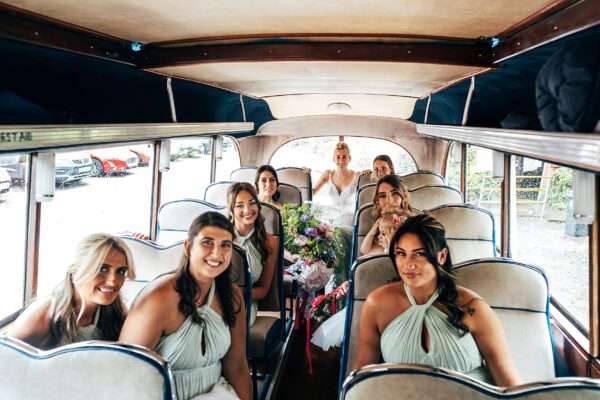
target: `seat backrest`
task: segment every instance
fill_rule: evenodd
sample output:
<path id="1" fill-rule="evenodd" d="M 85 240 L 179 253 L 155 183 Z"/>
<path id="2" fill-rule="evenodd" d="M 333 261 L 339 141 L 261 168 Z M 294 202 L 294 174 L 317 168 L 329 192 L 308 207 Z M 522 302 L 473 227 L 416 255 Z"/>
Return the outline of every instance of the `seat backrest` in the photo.
<path id="1" fill-rule="evenodd" d="M 445 181 L 442 176 L 432 172 L 421 171 L 417 172 L 401 176 L 400 175 L 400 179 L 406 186 L 408 190 L 415 189 L 422 186 L 431 185 L 445 185 Z"/>
<path id="2" fill-rule="evenodd" d="M 265 297 L 258 302 L 258 310 L 263 311 L 280 312 L 282 321 L 284 317 L 283 272 L 283 233 L 282 220 L 279 211 L 274 207 L 270 205 L 261 203 L 261 214 L 264 218 L 265 222 L 265 228 L 268 233 L 277 237 L 279 243 L 278 254 L 275 269 L 275 275 L 268 293 Z"/>
<path id="3" fill-rule="evenodd" d="M 277 169 L 277 173 L 278 177 L 280 183 L 286 183 L 297 187 L 301 191 L 302 195 L 302 199 L 310 201 L 312 198 L 312 182 L 310 173 L 301 168 L 293 167 L 285 167 Z"/>
<path id="4" fill-rule="evenodd" d="M 128 246 L 132 254 L 136 271 L 136 280 L 126 280 L 121 290 L 121 294 L 123 299 L 127 305 L 131 305 L 139 293 L 145 286 L 149 282 L 162 274 L 175 270 L 178 266 L 184 253 L 183 240 L 168 246 L 158 245 L 152 242 L 137 239 L 125 236 L 121 238 Z"/>
<path id="5" fill-rule="evenodd" d="M 280 196 L 278 200 L 281 204 L 291 204 L 302 205 L 302 194 L 300 190 L 296 187 L 292 185 L 284 183 L 280 183 L 278 189 Z"/>
<path id="6" fill-rule="evenodd" d="M 354 227 L 352 243 L 352 262 L 359 256 L 359 250 L 362 243 L 365 237 L 373 225 L 374 221 L 373 212 L 374 205 L 371 203 L 363 206 L 359 209 L 356 215 L 354 223 Z"/>
<path id="7" fill-rule="evenodd" d="M 357 181 L 357 189 L 359 189 L 364 186 L 367 185 L 371 184 L 375 184 L 376 182 L 371 179 L 371 174 L 366 174 L 368 175 L 360 175 Z"/>
<path id="8" fill-rule="evenodd" d="M 227 207 L 227 192 L 230 186 L 234 182 L 228 181 L 221 181 L 219 182 L 215 182 L 207 186 L 205 190 L 204 197 L 204 201 L 212 204 L 218 207 Z"/>
<path id="9" fill-rule="evenodd" d="M 381 286 L 399 279 L 398 273 L 394 267 L 391 259 L 386 255 L 378 255 L 357 259 L 352 268 L 350 275 L 350 287 L 348 292 L 346 321 L 344 332 L 344 338 L 342 346 L 342 355 L 340 369 L 340 384 L 343 382 L 355 360 L 357 354 L 358 344 L 358 330 L 362 309 L 365 301 L 369 293 Z"/>
<path id="10" fill-rule="evenodd" d="M 151 400 L 174 400 L 176 396 L 170 369 L 166 361 L 158 354 L 139 346 L 131 346 L 98 342 L 83 342 L 57 348 L 50 351 L 41 351 L 13 338 L 0 337 L 0 399 L 53 400 L 63 399 L 78 400 L 86 400 L 92 398 L 99 400 L 128 399 Z"/>
<path id="11" fill-rule="evenodd" d="M 240 168 L 233 170 L 230 175 L 230 181 L 237 182 L 246 182 L 250 183 L 254 186 L 257 167 L 240 167 Z"/>
<path id="12" fill-rule="evenodd" d="M 454 266 L 457 284 L 473 290 L 477 293 L 492 307 L 502 323 L 512 357 L 523 382 L 527 382 L 555 378 L 555 372 L 552 342 L 549 319 L 549 295 L 547 278 L 540 268 L 505 258 L 489 258 L 469 261 Z"/>
<path id="13" fill-rule="evenodd" d="M 436 219 L 444 226 L 446 233 L 446 238 L 451 252 L 452 260 L 455 264 L 466 260 L 496 256 L 494 220 L 492 214 L 487 210 L 466 204 L 460 205 L 445 205 L 428 210 L 428 213 Z"/>
<path id="14" fill-rule="evenodd" d="M 223 207 L 218 207 L 210 203 L 201 200 L 193 199 L 181 199 L 162 204 L 158 211 L 158 223 L 157 242 L 161 244 L 173 243 L 185 239 L 191 222 L 198 216 L 203 213 L 209 211 L 216 211 L 225 214 L 227 210 Z"/>
<path id="15" fill-rule="evenodd" d="M 375 191 L 376 185 L 375 183 L 370 183 L 360 187 L 357 192 L 357 198 L 356 209 L 360 209 L 363 206 L 367 204 L 372 203 Z"/>
<path id="16" fill-rule="evenodd" d="M 405 399 L 456 400 L 478 400 L 521 399 L 529 400 L 538 399 L 549 399 L 553 400 L 566 399 L 591 400 L 600 398 L 600 381 L 594 379 L 580 378 L 557 379 L 521 385 L 505 389 L 485 384 L 462 374 L 446 369 L 431 368 L 427 366 L 404 364 L 379 364 L 364 367 L 352 373 L 343 386 L 342 399 L 347 400 L 369 399 L 388 400 L 397 399 L 400 392 Z"/>
<path id="17" fill-rule="evenodd" d="M 453 204 L 463 204 L 463 198 L 461 192 L 452 187 L 440 185 L 427 185 L 415 189 L 409 190 L 410 199 L 410 203 L 412 207 L 422 210 L 428 210 L 442 205 Z"/>

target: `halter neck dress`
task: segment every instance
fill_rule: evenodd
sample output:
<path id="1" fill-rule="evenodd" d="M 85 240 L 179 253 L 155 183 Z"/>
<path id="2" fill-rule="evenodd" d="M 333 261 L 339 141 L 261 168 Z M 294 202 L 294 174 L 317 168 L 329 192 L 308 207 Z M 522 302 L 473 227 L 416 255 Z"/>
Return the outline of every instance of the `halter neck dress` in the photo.
<path id="1" fill-rule="evenodd" d="M 482 358 L 473 336 L 468 332 L 462 335 L 457 328 L 449 323 L 445 314 L 433 305 L 440 294 L 436 291 L 427 302 L 421 305 L 417 304 L 408 287 L 404 285 L 405 292 L 411 304 L 409 308 L 389 323 L 382 333 L 380 341 L 381 352 L 384 362 L 424 364 L 429 366 L 446 368 L 467 374 L 479 380 L 487 381 L 491 380 L 482 364 Z M 429 341 L 429 352 L 425 351 L 422 346 L 422 337 L 423 325 L 427 330 Z"/>
<path id="2" fill-rule="evenodd" d="M 227 394 L 225 398 L 238 398 L 230 392 L 233 391 L 222 376 L 222 367 L 221 360 L 226 354 L 231 344 L 230 330 L 221 316 L 210 306 L 214 298 L 215 285 L 213 281 L 205 304 L 196 308 L 198 314 L 202 320 L 202 323 L 194 323 L 189 315 L 176 331 L 167 336 L 162 337 L 155 350 L 168 360 L 172 368 L 178 399 L 185 400 L 207 398 L 201 395 L 220 390 Z"/>
<path id="3" fill-rule="evenodd" d="M 241 235 L 235 228 L 236 237 L 235 242 L 246 251 L 247 259 L 248 259 L 251 276 L 251 281 L 253 286 L 260 278 L 263 270 L 263 261 L 260 253 L 250 239 L 254 233 L 254 228 L 246 235 Z M 254 324 L 257 312 L 257 303 L 253 300 L 250 310 L 250 327 Z"/>
<path id="4" fill-rule="evenodd" d="M 64 337 L 59 340 L 57 344 L 50 347 L 55 347 L 67 345 L 73 343 L 91 340 L 104 340 L 101 330 L 97 327 L 98 323 L 100 314 L 100 307 L 97 307 L 94 316 L 93 322 L 89 325 L 81 327 L 78 326 L 74 336 L 72 340 L 68 340 L 68 339 Z M 45 345 L 41 346 L 44 348 L 49 347 L 46 343 Z"/>

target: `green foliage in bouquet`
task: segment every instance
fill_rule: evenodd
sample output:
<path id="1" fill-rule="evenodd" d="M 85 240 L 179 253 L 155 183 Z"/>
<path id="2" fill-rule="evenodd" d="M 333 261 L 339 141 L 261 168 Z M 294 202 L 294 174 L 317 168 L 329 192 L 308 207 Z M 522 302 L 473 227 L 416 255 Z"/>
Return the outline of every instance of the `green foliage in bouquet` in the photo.
<path id="1" fill-rule="evenodd" d="M 291 204 L 285 204 L 281 210 L 284 228 L 284 246 L 290 253 L 299 255 L 305 263 L 309 264 L 319 261 L 323 262 L 330 268 L 338 267 L 340 263 L 345 260 L 345 251 L 343 234 L 341 230 L 333 227 L 329 224 L 318 219 L 318 211 L 310 204 L 306 203 L 300 206 Z"/>

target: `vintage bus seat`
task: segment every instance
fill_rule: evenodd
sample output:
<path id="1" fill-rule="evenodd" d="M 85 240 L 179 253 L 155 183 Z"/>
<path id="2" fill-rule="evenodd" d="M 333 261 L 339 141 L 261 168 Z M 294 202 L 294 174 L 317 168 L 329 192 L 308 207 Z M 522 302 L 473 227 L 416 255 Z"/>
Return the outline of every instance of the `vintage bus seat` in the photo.
<path id="1" fill-rule="evenodd" d="M 358 328 L 363 306 L 366 299 L 370 292 L 383 285 L 398 280 L 399 276 L 390 258 L 386 255 L 375 255 L 361 258 L 355 261 L 350 273 L 350 289 L 349 287 L 346 303 L 347 310 L 342 347 L 342 354 L 340 368 L 340 386 L 349 373 L 357 355 L 358 345 Z"/>
<path id="2" fill-rule="evenodd" d="M 375 222 L 372 214 L 374 206 L 370 203 L 360 208 L 357 212 L 355 217 L 354 224 L 351 253 L 351 260 L 353 261 L 360 256 L 360 247 L 365 237 Z"/>
<path id="3" fill-rule="evenodd" d="M 276 355 L 283 344 L 285 338 L 286 328 L 283 279 L 283 228 L 280 214 L 276 207 L 263 203 L 261 213 L 265 220 L 265 226 L 267 233 L 274 235 L 279 239 L 278 255 L 275 270 L 270 289 L 266 297 L 258 301 L 258 311 L 254 325 L 250 328 L 249 349 L 248 353 L 251 365 L 254 387 L 257 391 L 258 377 L 258 364 L 268 363 Z M 255 390 L 255 399 L 258 394 Z"/>
<path id="4" fill-rule="evenodd" d="M 358 211 L 361 207 L 365 205 L 373 202 L 373 196 L 374 198 L 376 183 L 371 183 L 362 186 L 358 189 L 357 193 L 357 197 L 356 208 Z"/>
<path id="5" fill-rule="evenodd" d="M 450 204 L 463 203 L 462 194 L 457 190 L 451 187 L 442 185 L 428 185 L 409 190 L 410 200 L 411 207 L 421 210 L 426 210 L 443 205 Z M 373 201 L 375 188 L 376 184 L 369 184 L 360 188 L 357 195 L 357 209 Z"/>
<path id="6" fill-rule="evenodd" d="M 594 379 L 584 378 L 563 378 L 525 384 L 507 388 L 498 387 L 479 382 L 463 374 L 451 370 L 411 364 L 381 364 L 366 366 L 352 373 L 344 383 L 341 398 L 345 400 L 374 399 L 382 400 L 409 399 L 454 400 L 492 400 L 515 399 L 532 400 L 536 399 L 557 400 L 568 399 L 588 400 L 600 398 L 600 382 Z"/>
<path id="7" fill-rule="evenodd" d="M 397 175 L 400 179 L 407 187 L 408 190 L 416 188 L 421 186 L 432 185 L 445 185 L 445 180 L 442 176 L 432 172 L 424 171 L 420 171 L 418 172 L 412 173 L 404 175 Z M 358 180 L 357 186 L 359 189 L 364 186 L 370 184 L 375 184 L 376 182 L 371 180 L 371 175 L 361 175 Z"/>
<path id="8" fill-rule="evenodd" d="M 281 204 L 290 204 L 301 205 L 303 199 L 301 190 L 297 187 L 293 185 L 284 183 L 280 183 L 278 189 L 280 193 L 280 196 L 278 200 Z"/>
<path id="9" fill-rule="evenodd" d="M 251 183 L 253 186 L 255 183 L 255 179 L 257 168 L 255 167 L 241 167 L 234 170 L 230 173 L 230 181 L 237 182 L 244 182 Z"/>
<path id="10" fill-rule="evenodd" d="M 496 254 L 494 221 L 492 214 L 487 210 L 467 204 L 446 205 L 434 208 L 426 212 L 438 220 L 444 227 L 446 232 L 446 238 L 451 252 L 452 260 L 455 264 L 466 260 L 487 257 L 494 257 Z"/>
<path id="11" fill-rule="evenodd" d="M 92 341 L 76 343 L 47 351 L 42 351 L 14 338 L 0 337 L 0 399 L 53 400 L 58 399 L 85 400 L 91 398 L 98 400 L 129 399 L 148 400 L 172 400 L 176 398 L 175 387 L 169 365 L 160 355 L 143 347 Z"/>
<path id="12" fill-rule="evenodd" d="M 230 186 L 234 182 L 228 181 L 219 181 L 211 184 L 206 187 L 204 195 L 204 201 L 212 204 L 218 207 L 227 207 L 227 192 Z"/>
<path id="13" fill-rule="evenodd" d="M 443 185 L 426 185 L 415 189 L 409 190 L 410 200 L 411 206 L 420 210 L 427 210 L 444 205 L 455 204 L 463 204 L 463 198 L 461 192 L 451 187 Z"/>
<path id="14" fill-rule="evenodd" d="M 528 382 L 549 379 L 555 377 L 552 337 L 549 320 L 549 295 L 548 282 L 543 270 L 537 267 L 506 258 L 487 258 L 455 264 L 456 283 L 473 290 L 477 293 L 492 307 L 502 323 L 511 354 L 523 382 Z"/>
<path id="15" fill-rule="evenodd" d="M 302 195 L 302 199 L 309 201 L 313 200 L 312 199 L 312 181 L 310 173 L 301 168 L 293 167 L 285 167 L 277 169 L 278 178 L 280 183 L 286 183 L 295 186 L 300 190 Z"/>
<path id="16" fill-rule="evenodd" d="M 158 211 L 158 221 L 157 242 L 164 245 L 187 239 L 187 231 L 192 221 L 201 214 L 208 211 L 216 211 L 225 214 L 226 212 L 225 207 L 219 207 L 201 200 L 193 199 L 183 199 L 172 201 L 162 204 Z"/>
<path id="17" fill-rule="evenodd" d="M 121 290 L 122 297 L 127 305 L 131 306 L 138 293 L 146 286 L 146 284 L 162 274 L 175 270 L 178 266 L 184 253 L 183 240 L 167 246 L 162 246 L 150 241 L 142 240 L 130 237 L 120 237 L 128 246 L 132 254 L 136 272 L 136 276 L 135 280 L 126 280 Z"/>

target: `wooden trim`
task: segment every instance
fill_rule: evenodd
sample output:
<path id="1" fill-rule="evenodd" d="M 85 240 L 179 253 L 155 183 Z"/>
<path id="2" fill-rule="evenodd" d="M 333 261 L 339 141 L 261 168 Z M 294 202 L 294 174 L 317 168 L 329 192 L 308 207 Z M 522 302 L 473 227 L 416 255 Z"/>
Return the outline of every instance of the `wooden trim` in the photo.
<path id="1" fill-rule="evenodd" d="M 528 16 L 524 19 L 512 25 L 503 31 L 495 35 L 500 38 L 507 38 L 523 30 L 524 29 L 541 21 L 555 13 L 575 3 L 580 0 L 556 0 L 549 4 L 537 12 Z"/>
<path id="2" fill-rule="evenodd" d="M 497 46 L 492 53 L 495 63 L 498 63 L 522 53 L 574 33 L 594 26 L 600 24 L 600 9 L 597 0 L 581 0 L 530 26 L 511 36 Z"/>
<path id="3" fill-rule="evenodd" d="M 570 324 L 567 319 L 554 309 L 551 320 L 551 327 L 553 331 L 554 340 L 558 356 L 564 360 L 569 368 L 573 371 L 576 376 L 589 376 L 590 372 L 590 363 L 591 359 L 586 349 L 588 345 L 587 341 L 575 327 L 568 328 Z"/>
<path id="4" fill-rule="evenodd" d="M 504 154 L 503 175 L 501 196 L 501 223 L 502 227 L 501 232 L 501 253 L 503 257 L 511 257 L 510 229 L 511 227 L 511 211 L 512 213 L 510 198 L 511 200 L 511 190 L 512 168 L 511 162 L 513 157 L 509 154 Z"/>
<path id="5" fill-rule="evenodd" d="M 478 39 L 459 37 L 393 33 L 297 33 L 287 33 L 259 33 L 240 35 L 232 35 L 214 36 L 191 38 L 167 41 L 161 41 L 149 43 L 150 45 L 162 47 L 176 47 L 184 45 L 193 45 L 202 44 L 206 45 L 217 44 L 230 44 L 246 42 L 284 41 L 289 40 L 314 41 L 332 41 L 337 42 L 350 41 L 354 42 L 361 41 L 367 41 L 371 42 L 378 41 L 394 42 L 419 41 L 447 41 L 465 44 L 473 44 L 479 41 Z"/>
<path id="6" fill-rule="evenodd" d="M 130 64 L 135 64 L 135 54 L 132 50 L 130 42 L 44 16 L 0 3 L 0 37 L 21 41 L 72 52 Z"/>
<path id="7" fill-rule="evenodd" d="M 247 43 L 220 45 L 195 45 L 176 47 L 167 47 L 147 46 L 138 65 L 144 68 L 154 68 L 209 63 L 240 62 L 311 61 L 357 61 L 380 62 L 406 62 L 472 66 L 487 68 L 492 67 L 492 51 L 488 44 L 461 45 L 450 43 L 358 43 L 343 42 L 339 43 L 319 42 L 289 42 L 287 43 Z"/>
<path id="8" fill-rule="evenodd" d="M 152 167 L 152 189 L 151 196 L 150 219 L 149 236 L 150 240 L 156 241 L 158 230 L 158 210 L 161 203 L 162 173 L 160 170 L 160 164 L 161 160 L 160 157 L 162 144 L 160 140 L 154 142 L 153 151 L 154 155 Z"/>
<path id="9" fill-rule="evenodd" d="M 590 319 L 590 352 L 595 357 L 600 357 L 600 175 L 595 175 L 595 216 L 589 232 L 589 267 L 590 285 L 589 289 Z"/>
<path id="10" fill-rule="evenodd" d="M 25 241 L 25 265 L 24 284 L 25 288 L 24 293 L 23 302 L 24 306 L 28 304 L 37 296 L 39 257 L 40 229 L 41 211 L 41 203 L 37 202 L 35 198 L 36 189 L 37 163 L 38 153 L 32 153 L 29 158 L 27 180 L 27 196 L 26 200 L 27 214 L 27 218 L 26 222 L 27 230 Z"/>

